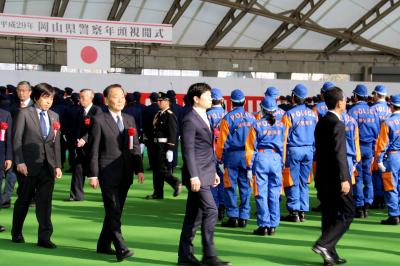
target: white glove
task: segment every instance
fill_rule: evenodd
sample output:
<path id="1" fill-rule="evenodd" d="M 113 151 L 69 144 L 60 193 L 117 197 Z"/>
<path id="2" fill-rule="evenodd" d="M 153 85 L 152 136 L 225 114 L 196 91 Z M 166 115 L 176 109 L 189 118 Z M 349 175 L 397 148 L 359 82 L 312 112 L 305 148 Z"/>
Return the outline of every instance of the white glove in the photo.
<path id="1" fill-rule="evenodd" d="M 252 170 L 247 170 L 247 178 L 251 184 L 253 181 L 253 175 Z"/>
<path id="2" fill-rule="evenodd" d="M 169 163 L 171 163 L 173 160 L 173 151 L 169 150 L 166 152 L 166 158 Z"/>
<path id="3" fill-rule="evenodd" d="M 381 162 L 377 164 L 380 171 L 381 170 L 382 172 L 386 172 L 386 168 L 383 163 L 384 162 Z"/>
<path id="4" fill-rule="evenodd" d="M 224 165 L 225 164 L 222 163 L 218 164 L 218 166 L 221 172 L 224 174 L 225 170 Z"/>
<path id="5" fill-rule="evenodd" d="M 146 144 L 140 143 L 140 150 L 142 155 L 144 153 L 145 145 Z"/>

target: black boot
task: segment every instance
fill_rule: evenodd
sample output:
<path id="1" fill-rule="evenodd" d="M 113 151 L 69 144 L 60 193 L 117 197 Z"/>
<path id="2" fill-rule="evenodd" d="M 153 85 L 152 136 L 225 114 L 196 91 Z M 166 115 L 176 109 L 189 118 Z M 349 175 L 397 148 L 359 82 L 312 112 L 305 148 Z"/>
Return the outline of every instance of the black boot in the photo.
<path id="1" fill-rule="evenodd" d="M 364 214 L 363 207 L 356 207 L 355 219 L 356 218 L 364 218 Z"/>
<path id="2" fill-rule="evenodd" d="M 224 205 L 220 205 L 218 208 L 218 221 L 222 221 L 225 215 L 225 207 Z"/>
<path id="3" fill-rule="evenodd" d="M 289 214 L 287 216 L 281 217 L 281 221 L 294 222 L 300 222 L 300 219 L 297 211 L 289 211 Z"/>

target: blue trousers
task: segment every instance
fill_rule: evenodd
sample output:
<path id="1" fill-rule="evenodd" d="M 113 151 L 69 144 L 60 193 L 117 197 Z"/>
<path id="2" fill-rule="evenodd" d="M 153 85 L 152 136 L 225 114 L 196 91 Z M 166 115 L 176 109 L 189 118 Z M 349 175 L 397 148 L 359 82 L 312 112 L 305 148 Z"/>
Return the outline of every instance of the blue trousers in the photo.
<path id="1" fill-rule="evenodd" d="M 225 196 L 224 201 L 228 218 L 239 218 L 247 220 L 250 218 L 250 204 L 251 188 L 249 182 L 247 178 L 247 173 L 245 161 L 245 156 L 244 151 L 237 151 L 233 152 L 228 152 L 224 153 L 225 171 L 227 171 L 224 176 L 224 188 Z M 240 204 L 238 208 L 238 200 L 236 191 L 236 187 L 238 187 L 240 200 Z"/>
<path id="2" fill-rule="evenodd" d="M 10 169 L 6 174 L 4 180 L 5 180 L 4 191 L 2 195 L 2 201 L 5 202 L 9 202 L 11 197 L 14 190 L 15 184 L 17 179 L 16 174 L 13 169 Z"/>
<path id="3" fill-rule="evenodd" d="M 223 178 L 223 174 L 217 165 L 216 166 L 216 171 L 221 180 L 219 185 L 211 188 L 211 192 L 213 196 L 216 206 L 219 207 L 220 205 L 224 205 L 224 187 Z"/>
<path id="4" fill-rule="evenodd" d="M 307 146 L 303 147 L 289 147 L 287 150 L 287 159 L 286 164 L 290 169 L 290 174 L 292 178 L 293 182 L 293 186 L 285 188 L 285 192 L 287 200 L 286 206 L 289 211 L 309 211 L 309 198 L 308 179 L 312 168 L 313 156 L 313 150 L 312 146 Z"/>
<path id="5" fill-rule="evenodd" d="M 398 152 L 394 154 L 389 154 L 387 159 L 384 163 L 386 169 L 392 173 L 392 183 L 395 189 L 386 191 L 384 193 L 385 202 L 387 206 L 388 210 L 388 215 L 391 216 L 400 216 L 400 210 L 399 206 L 400 196 L 399 198 L 400 192 L 400 186 L 399 182 L 400 174 L 400 153 Z"/>
<path id="6" fill-rule="evenodd" d="M 374 196 L 371 169 L 371 165 L 373 157 L 373 143 L 360 143 L 361 157 L 361 162 L 357 165 L 357 169 L 358 175 L 356 178 L 356 184 L 353 189 L 353 193 L 356 207 L 361 207 L 367 204 L 372 204 Z"/>
<path id="7" fill-rule="evenodd" d="M 280 201 L 279 201 L 282 184 L 282 178 L 281 155 L 270 150 L 266 150 L 265 152 L 257 153 L 253 165 L 253 175 L 255 175 L 255 179 L 254 190 L 256 194 L 255 197 L 257 212 L 257 224 L 261 227 L 278 227 L 280 220 Z"/>

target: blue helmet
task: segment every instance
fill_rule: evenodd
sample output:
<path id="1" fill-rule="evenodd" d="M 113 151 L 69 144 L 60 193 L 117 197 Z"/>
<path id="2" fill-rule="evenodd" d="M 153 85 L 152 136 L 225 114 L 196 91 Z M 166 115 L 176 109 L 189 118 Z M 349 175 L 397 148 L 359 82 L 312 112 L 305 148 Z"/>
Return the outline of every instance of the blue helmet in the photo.
<path id="1" fill-rule="evenodd" d="M 239 89 L 236 89 L 231 92 L 231 101 L 236 103 L 240 103 L 245 101 L 245 97 L 243 92 Z"/>
<path id="2" fill-rule="evenodd" d="M 268 111 L 273 112 L 277 109 L 277 104 L 275 98 L 270 96 L 266 96 L 262 101 L 260 104 L 261 108 Z"/>
<path id="3" fill-rule="evenodd" d="M 307 87 L 306 87 L 302 84 L 297 84 L 293 90 L 292 89 L 293 94 L 299 98 L 304 99 L 306 98 L 308 94 L 308 90 Z"/>

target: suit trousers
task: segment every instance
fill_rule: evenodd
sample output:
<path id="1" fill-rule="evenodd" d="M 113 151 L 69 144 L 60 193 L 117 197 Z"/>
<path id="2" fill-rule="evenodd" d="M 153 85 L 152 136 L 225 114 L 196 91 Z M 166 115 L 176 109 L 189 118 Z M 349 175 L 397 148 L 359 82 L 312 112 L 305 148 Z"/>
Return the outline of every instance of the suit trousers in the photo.
<path id="1" fill-rule="evenodd" d="M 51 220 L 52 202 L 52 196 L 55 182 L 54 173 L 51 173 L 47 162 L 44 162 L 40 172 L 35 176 L 23 176 L 19 173 L 17 177 L 19 185 L 17 191 L 17 199 L 14 206 L 12 231 L 12 235 L 21 234 L 23 226 L 31 201 L 35 196 L 36 206 L 36 216 L 39 224 L 38 235 L 38 240 L 43 241 L 49 240 L 53 232 L 53 228 Z"/>
<path id="2" fill-rule="evenodd" d="M 99 237 L 97 245 L 97 249 L 105 249 L 110 247 L 112 242 L 117 252 L 122 252 L 128 249 L 122 236 L 121 227 L 121 218 L 127 195 L 132 181 L 128 181 L 128 177 L 126 179 L 120 182 L 120 184 L 112 185 L 108 183 L 104 183 L 101 179 L 99 180 L 100 184 L 101 191 L 104 204 L 105 214 L 102 230 Z"/>
<path id="3" fill-rule="evenodd" d="M 71 181 L 70 194 L 70 198 L 72 198 L 75 200 L 80 201 L 84 199 L 84 189 L 83 189 L 87 172 L 88 167 L 83 165 L 81 162 L 77 161 L 77 162 L 73 168 L 73 171 Z"/>
<path id="4" fill-rule="evenodd" d="M 179 251 L 178 253 L 179 257 L 186 257 L 194 253 L 193 241 L 198 227 L 201 225 L 201 232 L 203 252 L 203 256 L 216 256 L 214 241 L 214 230 L 218 215 L 218 211 L 209 186 L 207 187 L 201 187 L 199 192 L 192 192 L 189 188 L 184 221 L 180 238 Z"/>
<path id="5" fill-rule="evenodd" d="M 351 191 L 346 195 L 339 194 L 335 195 L 330 195 L 321 193 L 318 190 L 318 197 L 321 203 L 322 216 L 322 220 L 321 225 L 322 233 L 320 237 L 317 241 L 317 244 L 328 249 L 328 250 L 335 253 L 335 247 L 337 243 L 348 229 L 354 217 L 355 211 L 355 206 L 352 195 Z"/>

